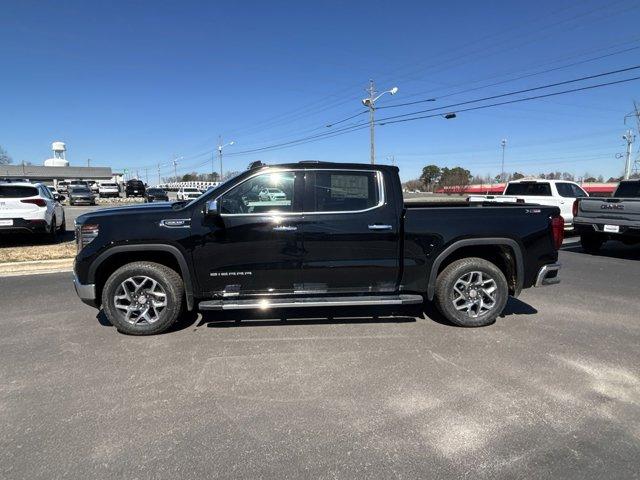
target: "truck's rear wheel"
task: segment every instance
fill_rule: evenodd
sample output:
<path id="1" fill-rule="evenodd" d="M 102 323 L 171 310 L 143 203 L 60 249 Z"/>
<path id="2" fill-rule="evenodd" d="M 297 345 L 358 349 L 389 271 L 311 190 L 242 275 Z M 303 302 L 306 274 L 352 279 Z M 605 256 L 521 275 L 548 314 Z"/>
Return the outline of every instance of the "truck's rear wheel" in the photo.
<path id="1" fill-rule="evenodd" d="M 600 235 L 594 234 L 584 234 L 584 233 L 580 235 L 581 247 L 588 253 L 594 254 L 599 252 L 606 239 Z"/>
<path id="2" fill-rule="evenodd" d="M 449 321 L 456 325 L 466 327 L 477 327 L 492 324 L 505 307 L 509 295 L 507 281 L 502 271 L 494 264 L 482 258 L 471 257 L 454 261 L 441 272 L 437 278 L 435 298 L 438 309 Z"/>
<path id="3" fill-rule="evenodd" d="M 157 263 L 141 261 L 127 264 L 119 268 L 107 279 L 102 292 L 102 305 L 107 317 L 114 326 L 121 332 L 134 335 L 149 335 L 164 332 L 174 324 L 180 314 L 184 295 L 184 287 L 180 275 L 171 268 Z"/>

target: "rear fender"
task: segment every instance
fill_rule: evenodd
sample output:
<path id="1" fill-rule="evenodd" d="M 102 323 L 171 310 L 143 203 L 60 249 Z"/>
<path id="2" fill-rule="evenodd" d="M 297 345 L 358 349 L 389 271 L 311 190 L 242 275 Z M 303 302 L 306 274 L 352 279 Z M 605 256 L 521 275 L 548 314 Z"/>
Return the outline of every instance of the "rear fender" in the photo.
<path id="1" fill-rule="evenodd" d="M 521 246 L 515 240 L 507 238 L 474 238 L 460 240 L 453 243 L 446 248 L 435 258 L 430 271 L 427 289 L 427 299 L 433 300 L 435 293 L 437 276 L 441 264 L 458 249 L 470 246 L 508 246 L 513 250 L 516 269 L 516 283 L 514 296 L 518 296 L 522 289 L 524 280 L 524 263 Z"/>

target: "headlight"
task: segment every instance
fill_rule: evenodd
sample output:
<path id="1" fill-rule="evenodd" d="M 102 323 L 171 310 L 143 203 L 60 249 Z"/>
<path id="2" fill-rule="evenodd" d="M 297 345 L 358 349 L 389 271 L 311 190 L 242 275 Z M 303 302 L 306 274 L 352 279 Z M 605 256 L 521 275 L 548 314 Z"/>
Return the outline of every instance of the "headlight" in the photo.
<path id="1" fill-rule="evenodd" d="M 84 224 L 76 227 L 76 237 L 77 251 L 79 252 L 98 236 L 99 230 L 99 225 L 95 224 Z"/>

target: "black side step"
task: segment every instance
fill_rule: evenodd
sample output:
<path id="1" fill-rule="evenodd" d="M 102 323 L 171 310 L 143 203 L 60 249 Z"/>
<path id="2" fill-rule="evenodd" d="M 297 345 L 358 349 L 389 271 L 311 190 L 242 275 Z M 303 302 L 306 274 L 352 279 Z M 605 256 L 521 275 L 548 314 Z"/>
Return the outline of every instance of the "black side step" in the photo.
<path id="1" fill-rule="evenodd" d="M 231 299 L 203 301 L 199 303 L 199 310 L 230 310 L 253 309 L 288 308 L 313 307 L 346 306 L 396 305 L 420 304 L 424 301 L 421 295 L 400 294 L 398 295 L 342 296 L 314 297 L 306 297 L 238 299 Z"/>

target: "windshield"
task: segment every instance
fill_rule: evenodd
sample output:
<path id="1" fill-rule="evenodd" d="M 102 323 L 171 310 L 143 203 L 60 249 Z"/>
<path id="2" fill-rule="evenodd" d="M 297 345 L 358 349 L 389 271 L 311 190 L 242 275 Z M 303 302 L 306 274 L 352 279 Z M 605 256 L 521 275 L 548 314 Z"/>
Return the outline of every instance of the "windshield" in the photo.
<path id="1" fill-rule="evenodd" d="M 184 192 L 191 193 L 200 193 L 200 191 L 198 189 L 194 188 L 186 188 L 185 187 Z"/>
<path id="2" fill-rule="evenodd" d="M 107 183 L 99 185 L 102 187 L 112 188 L 116 188 L 118 186 L 115 184 L 110 183 Z"/>
<path id="3" fill-rule="evenodd" d="M 74 187 L 76 188 L 72 188 L 71 192 L 74 193 L 78 193 L 82 194 L 83 193 L 90 193 L 90 191 L 88 188 L 84 187 Z"/>
<path id="4" fill-rule="evenodd" d="M 156 189 L 152 188 L 153 189 L 148 189 L 148 193 L 151 194 L 165 194 L 164 190 L 160 189 Z"/>
<path id="5" fill-rule="evenodd" d="M 618 187 L 615 193 L 614 197 L 635 198 L 640 198 L 640 181 L 632 181 L 628 182 L 621 182 Z"/>

